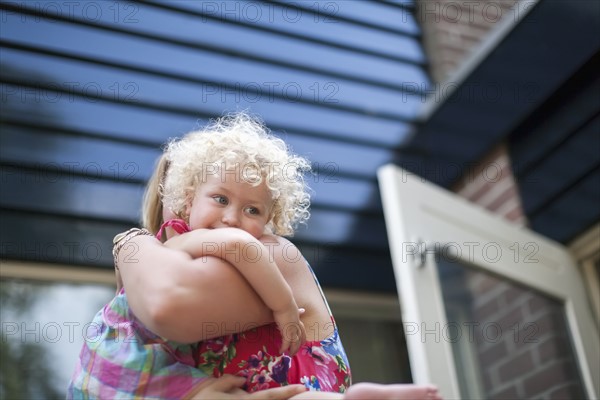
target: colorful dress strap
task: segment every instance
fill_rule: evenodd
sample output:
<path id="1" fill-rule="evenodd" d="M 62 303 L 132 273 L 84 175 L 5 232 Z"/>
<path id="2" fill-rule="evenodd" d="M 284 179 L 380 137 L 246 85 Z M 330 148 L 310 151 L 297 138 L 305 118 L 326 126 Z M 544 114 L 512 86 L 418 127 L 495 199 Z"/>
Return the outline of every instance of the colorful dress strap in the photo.
<path id="1" fill-rule="evenodd" d="M 190 232 L 191 228 L 189 226 L 184 220 L 180 219 L 172 219 L 163 223 L 160 228 L 156 236 L 158 240 L 161 240 L 163 231 L 168 227 L 170 227 L 175 230 L 176 233 L 180 234 Z"/>

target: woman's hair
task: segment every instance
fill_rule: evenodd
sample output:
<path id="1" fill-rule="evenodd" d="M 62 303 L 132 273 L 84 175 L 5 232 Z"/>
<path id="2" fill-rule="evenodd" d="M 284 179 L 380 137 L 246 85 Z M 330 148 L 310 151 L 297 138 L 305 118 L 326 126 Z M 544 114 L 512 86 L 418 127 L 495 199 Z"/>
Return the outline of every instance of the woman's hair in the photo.
<path id="1" fill-rule="evenodd" d="M 142 226 L 154 234 L 158 233 L 159 229 L 163 222 L 163 204 L 162 197 L 160 194 L 160 188 L 164 181 L 169 164 L 164 152 L 157 161 L 154 171 L 147 184 L 143 199 L 142 210 Z"/>
<path id="2" fill-rule="evenodd" d="M 244 113 L 235 113 L 213 121 L 202 130 L 190 132 L 181 138 L 171 141 L 166 148 L 164 157 L 168 163 L 168 171 L 160 188 L 164 206 L 180 217 L 187 219 L 186 208 L 190 205 L 198 185 L 202 184 L 210 174 L 235 173 L 242 181 L 256 186 L 265 181 L 274 202 L 267 227 L 276 235 L 292 235 L 296 226 L 309 218 L 310 197 L 303 173 L 310 171 L 310 162 L 303 157 L 293 154 L 283 140 L 271 134 L 262 122 Z M 152 185 L 158 181 L 153 176 Z"/>

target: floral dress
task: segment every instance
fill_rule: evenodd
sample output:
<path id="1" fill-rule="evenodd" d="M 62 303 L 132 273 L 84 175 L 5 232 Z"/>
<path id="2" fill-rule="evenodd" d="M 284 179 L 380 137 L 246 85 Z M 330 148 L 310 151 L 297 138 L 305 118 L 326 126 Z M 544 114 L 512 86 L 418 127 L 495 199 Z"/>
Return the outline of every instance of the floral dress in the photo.
<path id="1" fill-rule="evenodd" d="M 282 341 L 281 335 L 275 324 L 261 326 L 242 332 L 204 341 L 199 344 L 199 368 L 207 374 L 218 377 L 226 373 L 246 377 L 245 389 L 250 392 L 292 384 L 303 384 L 310 390 L 344 393 L 351 383 L 351 374 L 347 358 L 339 336 L 333 317 L 329 311 L 334 329 L 332 336 L 320 341 L 308 341 L 302 344 L 299 351 L 292 357 L 278 352 Z"/>

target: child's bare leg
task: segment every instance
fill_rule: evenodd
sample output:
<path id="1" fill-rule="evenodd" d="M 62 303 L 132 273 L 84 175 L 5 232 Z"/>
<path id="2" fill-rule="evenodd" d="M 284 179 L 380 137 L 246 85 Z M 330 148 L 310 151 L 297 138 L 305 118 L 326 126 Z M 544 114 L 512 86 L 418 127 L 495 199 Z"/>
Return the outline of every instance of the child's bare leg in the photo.
<path id="1" fill-rule="evenodd" d="M 432 385 L 398 384 L 391 384 L 387 385 L 368 383 L 358 383 L 349 387 L 343 398 L 349 400 L 370 400 L 374 399 L 383 400 L 440 400 L 442 399 L 436 387 Z"/>
<path id="2" fill-rule="evenodd" d="M 350 386 L 345 394 L 315 391 L 308 391 L 291 397 L 290 400 L 375 400 L 442 400 L 437 388 L 432 385 L 398 384 L 389 384 L 360 383 Z"/>

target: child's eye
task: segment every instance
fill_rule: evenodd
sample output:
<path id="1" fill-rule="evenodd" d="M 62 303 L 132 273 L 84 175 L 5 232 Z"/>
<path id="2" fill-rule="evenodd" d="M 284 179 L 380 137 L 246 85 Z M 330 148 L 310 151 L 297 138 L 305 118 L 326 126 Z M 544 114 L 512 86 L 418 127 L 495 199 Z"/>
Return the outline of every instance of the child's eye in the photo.
<path id="1" fill-rule="evenodd" d="M 249 214 L 254 215 L 259 215 L 260 213 L 260 211 L 255 207 L 248 207 L 246 210 Z"/>
<path id="2" fill-rule="evenodd" d="M 217 195 L 212 198 L 218 203 L 223 205 L 227 205 L 228 203 L 228 201 L 226 197 L 224 196 Z"/>

